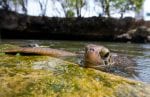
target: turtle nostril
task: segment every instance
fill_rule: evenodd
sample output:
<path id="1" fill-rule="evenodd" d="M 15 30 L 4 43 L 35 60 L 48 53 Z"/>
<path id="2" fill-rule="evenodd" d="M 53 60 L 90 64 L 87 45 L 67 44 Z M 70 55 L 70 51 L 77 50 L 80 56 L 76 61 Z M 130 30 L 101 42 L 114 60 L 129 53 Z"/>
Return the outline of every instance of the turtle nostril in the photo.
<path id="1" fill-rule="evenodd" d="M 93 52 L 94 50 L 95 52 L 94 48 L 90 48 L 89 50 Z"/>

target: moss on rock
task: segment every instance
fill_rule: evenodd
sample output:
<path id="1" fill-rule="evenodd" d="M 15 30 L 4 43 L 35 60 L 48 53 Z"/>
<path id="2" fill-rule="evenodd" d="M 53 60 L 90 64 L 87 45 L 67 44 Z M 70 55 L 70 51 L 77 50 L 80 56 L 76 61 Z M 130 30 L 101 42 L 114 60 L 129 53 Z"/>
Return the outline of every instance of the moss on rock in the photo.
<path id="1" fill-rule="evenodd" d="M 150 94 L 150 87 L 147 85 L 146 87 L 143 83 L 131 80 L 121 77 L 106 73 L 96 70 L 89 68 L 83 68 L 79 66 L 76 64 L 59 59 L 51 57 L 45 56 L 19 56 L 1 55 L 0 58 L 0 97 L 73 97 L 71 96 L 78 97 L 148 97 Z"/>

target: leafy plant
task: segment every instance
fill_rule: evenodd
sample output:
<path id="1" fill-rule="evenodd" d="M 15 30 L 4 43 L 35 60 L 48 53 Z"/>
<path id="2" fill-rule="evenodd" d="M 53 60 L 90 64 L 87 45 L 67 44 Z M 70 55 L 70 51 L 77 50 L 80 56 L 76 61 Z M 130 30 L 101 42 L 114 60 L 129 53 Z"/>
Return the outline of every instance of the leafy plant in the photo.
<path id="1" fill-rule="evenodd" d="M 102 14 L 103 14 L 109 17 L 111 16 L 110 13 L 111 15 L 111 11 L 113 11 L 117 12 L 121 14 L 121 17 L 123 17 L 123 14 L 127 11 L 139 11 L 141 8 L 144 0 L 95 0 L 95 3 L 99 3 L 99 4 L 101 7 L 103 11 Z"/>

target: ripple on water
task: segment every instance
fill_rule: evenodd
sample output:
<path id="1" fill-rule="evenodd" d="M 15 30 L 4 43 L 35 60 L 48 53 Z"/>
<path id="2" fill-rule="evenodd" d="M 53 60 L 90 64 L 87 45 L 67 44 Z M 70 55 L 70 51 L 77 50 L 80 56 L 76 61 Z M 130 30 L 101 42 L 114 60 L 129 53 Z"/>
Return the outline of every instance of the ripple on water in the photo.
<path id="1" fill-rule="evenodd" d="M 137 65 L 138 73 L 139 73 L 138 76 L 139 80 L 149 83 L 150 83 L 150 59 L 149 58 L 145 56 L 140 56 L 142 57 L 138 57 L 136 60 L 138 67 Z"/>

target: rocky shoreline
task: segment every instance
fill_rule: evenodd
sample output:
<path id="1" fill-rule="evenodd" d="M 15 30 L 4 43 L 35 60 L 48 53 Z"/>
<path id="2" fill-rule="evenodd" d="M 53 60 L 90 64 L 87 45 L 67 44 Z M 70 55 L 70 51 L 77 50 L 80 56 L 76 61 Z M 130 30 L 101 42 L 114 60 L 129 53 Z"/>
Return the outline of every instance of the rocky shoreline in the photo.
<path id="1" fill-rule="evenodd" d="M 140 26 L 135 29 L 132 29 L 128 31 L 127 32 L 120 35 L 116 36 L 116 39 L 119 41 L 131 42 L 135 42 L 139 43 L 137 42 L 146 43 L 150 42 L 150 28 L 149 28 L 145 26 Z"/>
<path id="2" fill-rule="evenodd" d="M 144 43 L 149 42 L 150 42 L 150 30 L 147 23 L 141 20 L 138 21 L 133 18 L 129 17 L 128 17 L 121 19 L 110 18 L 100 17 L 80 18 L 61 18 L 55 17 L 49 18 L 51 17 L 32 16 L 28 16 L 9 11 L 0 10 L 0 34 L 2 39 L 57 39 L 62 40 L 60 39 L 67 40 L 86 40 L 107 41 L 128 42 Z"/>

